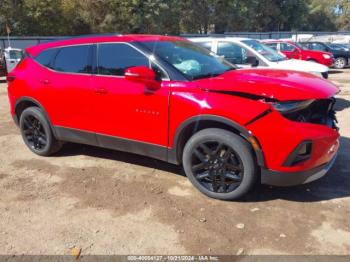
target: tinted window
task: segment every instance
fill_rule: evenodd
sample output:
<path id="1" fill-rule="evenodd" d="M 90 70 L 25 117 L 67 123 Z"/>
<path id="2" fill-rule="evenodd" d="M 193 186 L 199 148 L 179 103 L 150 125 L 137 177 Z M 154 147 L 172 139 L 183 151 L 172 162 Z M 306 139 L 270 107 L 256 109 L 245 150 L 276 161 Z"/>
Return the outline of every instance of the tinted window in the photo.
<path id="1" fill-rule="evenodd" d="M 326 47 L 324 45 L 317 43 L 312 43 L 311 45 L 311 49 L 313 50 L 326 51 Z"/>
<path id="2" fill-rule="evenodd" d="M 248 46 L 256 51 L 270 61 L 274 62 L 286 60 L 287 59 L 275 50 L 255 40 L 242 40 L 242 42 Z"/>
<path id="3" fill-rule="evenodd" d="M 114 75 L 123 76 L 126 69 L 130 67 L 137 66 L 145 66 L 149 67 L 149 62 L 148 58 L 129 45 L 123 44 L 100 44 L 98 47 L 98 73 L 104 75 Z"/>
<path id="4" fill-rule="evenodd" d="M 212 45 L 212 43 L 210 42 L 198 42 L 196 43 L 203 47 L 211 51 Z"/>
<path id="5" fill-rule="evenodd" d="M 35 60 L 42 65 L 47 66 L 45 67 L 50 67 L 52 60 L 57 51 L 57 49 L 49 49 L 42 51 L 39 55 L 35 57 Z"/>
<path id="6" fill-rule="evenodd" d="M 266 45 L 275 50 L 277 50 L 277 43 L 263 43 Z"/>
<path id="7" fill-rule="evenodd" d="M 62 72 L 81 73 L 91 73 L 91 66 L 89 61 L 90 45 L 84 45 L 82 46 L 74 46 L 61 48 L 58 52 L 55 59 L 54 66 L 54 70 Z"/>
<path id="8" fill-rule="evenodd" d="M 280 50 L 283 51 L 291 52 L 294 51 L 295 47 L 287 43 L 280 43 Z"/>
<path id="9" fill-rule="evenodd" d="M 228 42 L 219 42 L 218 44 L 217 55 L 226 57 L 225 58 L 225 59 L 232 63 L 237 64 L 245 64 L 247 59 L 247 50 L 243 48 L 238 45 Z"/>

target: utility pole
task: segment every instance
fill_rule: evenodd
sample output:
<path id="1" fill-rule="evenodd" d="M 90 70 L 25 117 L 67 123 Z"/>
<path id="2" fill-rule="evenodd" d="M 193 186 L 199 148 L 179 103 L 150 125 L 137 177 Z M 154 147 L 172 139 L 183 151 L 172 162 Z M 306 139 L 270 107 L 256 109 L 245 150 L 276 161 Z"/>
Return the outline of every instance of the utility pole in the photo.
<path id="1" fill-rule="evenodd" d="M 10 40 L 10 35 L 11 31 L 7 23 L 6 24 L 6 29 L 8 40 L 8 47 L 10 48 L 11 47 Z"/>

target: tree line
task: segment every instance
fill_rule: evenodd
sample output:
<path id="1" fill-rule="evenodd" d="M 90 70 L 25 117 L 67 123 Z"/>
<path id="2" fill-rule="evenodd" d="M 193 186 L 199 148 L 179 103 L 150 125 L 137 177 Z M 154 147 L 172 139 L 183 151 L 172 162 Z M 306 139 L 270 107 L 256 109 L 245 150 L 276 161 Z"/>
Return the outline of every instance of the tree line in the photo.
<path id="1" fill-rule="evenodd" d="M 22 36 L 27 35 L 35 36 L 58 35 L 73 35 L 110 32 L 133 33 L 173 34 L 188 33 L 218 33 L 240 31 L 262 32 L 267 31 L 335 31 L 350 30 L 350 0 L 0 0 L 0 35 L 6 35 L 6 28 L 10 29 L 12 35 Z"/>

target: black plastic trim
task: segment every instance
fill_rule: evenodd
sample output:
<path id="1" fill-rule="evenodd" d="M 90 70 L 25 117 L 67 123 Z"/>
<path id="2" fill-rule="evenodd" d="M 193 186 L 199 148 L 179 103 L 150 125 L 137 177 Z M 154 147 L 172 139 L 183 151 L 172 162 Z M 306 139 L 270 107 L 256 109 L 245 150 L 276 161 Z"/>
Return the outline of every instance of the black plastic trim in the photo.
<path id="1" fill-rule="evenodd" d="M 306 140 L 304 141 L 303 141 L 299 144 L 296 147 L 289 155 L 283 164 L 283 166 L 285 166 L 289 167 L 301 162 L 305 161 L 310 158 L 312 151 L 312 141 L 310 140 Z M 298 154 L 302 146 L 306 145 L 309 144 L 311 145 L 310 153 L 304 156 L 299 156 Z"/>
<path id="2" fill-rule="evenodd" d="M 263 167 L 261 170 L 261 183 L 263 184 L 275 186 L 293 186 L 308 183 L 318 179 L 326 175 L 329 170 L 333 165 L 336 159 L 337 153 L 329 162 L 315 168 L 303 171 L 297 172 L 283 172 L 265 169 Z"/>
<path id="3" fill-rule="evenodd" d="M 52 127 L 50 119 L 46 111 L 42 105 L 35 99 L 31 97 L 23 96 L 16 101 L 15 106 L 15 113 L 17 113 L 17 107 L 20 103 L 25 102 L 31 102 L 33 103 L 40 108 L 43 113 L 45 117 L 48 121 Z M 19 120 L 16 114 L 15 117 L 16 118 L 18 123 L 19 123 L 20 118 Z M 53 129 L 54 136 L 57 137 L 55 132 Z"/>
<path id="4" fill-rule="evenodd" d="M 198 123 L 201 121 L 213 121 L 224 124 L 230 126 L 235 129 L 246 139 L 253 136 L 249 131 L 239 124 L 231 120 L 224 117 L 212 115 L 202 115 L 198 116 L 195 116 L 188 119 L 183 122 L 176 130 L 172 145 L 174 147 L 168 150 L 168 162 L 172 163 L 177 164 L 181 163 L 181 159 L 179 159 L 178 152 L 178 148 L 179 139 L 183 131 L 190 125 L 194 123 Z M 265 162 L 262 150 L 254 150 L 256 154 L 257 160 L 258 165 L 263 167 L 265 166 Z M 197 130 L 193 130 L 194 134 Z"/>
<path id="5" fill-rule="evenodd" d="M 143 155 L 157 159 L 167 161 L 167 147 L 162 146 L 154 144 L 137 141 L 118 137 L 95 133 L 93 132 L 85 131 L 58 126 L 54 126 L 53 128 L 55 131 L 59 140 L 64 141 L 96 146 L 110 149 Z"/>

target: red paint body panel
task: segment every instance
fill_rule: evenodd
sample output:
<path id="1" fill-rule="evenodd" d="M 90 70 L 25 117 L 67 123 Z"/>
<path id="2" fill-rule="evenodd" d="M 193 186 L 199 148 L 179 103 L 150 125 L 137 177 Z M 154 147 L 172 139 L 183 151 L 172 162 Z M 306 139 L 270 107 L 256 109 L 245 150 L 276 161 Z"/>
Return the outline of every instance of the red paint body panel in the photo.
<path id="1" fill-rule="evenodd" d="M 333 66 L 334 60 L 333 54 L 328 52 L 318 51 L 303 49 L 297 46 L 291 41 L 265 41 L 268 43 L 282 43 L 284 42 L 289 44 L 295 47 L 295 51 L 279 51 L 281 52 L 287 56 L 287 58 L 292 59 L 306 60 L 307 61 L 311 60 L 329 67 Z M 322 55 L 328 55 L 329 57 L 330 58 L 326 58 Z"/>
<path id="2" fill-rule="evenodd" d="M 182 124 L 191 117 L 207 115 L 223 117 L 239 125 L 250 132 L 259 141 L 265 160 L 265 168 L 286 172 L 307 170 L 327 162 L 337 153 L 339 132 L 324 125 L 295 122 L 285 118 L 267 103 L 233 94 L 217 92 L 231 92 L 266 97 L 281 101 L 290 101 L 312 99 L 325 99 L 334 96 L 339 90 L 335 85 L 318 77 L 301 72 L 255 69 L 231 71 L 216 77 L 192 81 L 176 81 L 172 80 L 162 81 L 160 88 L 151 90 L 141 83 L 131 81 L 123 77 L 59 73 L 46 68 L 28 57 L 11 73 L 17 78 L 9 83 L 8 92 L 12 115 L 15 115 L 15 105 L 21 98 L 29 97 L 38 101 L 45 110 L 52 125 L 93 132 L 157 145 L 171 149 L 175 147 L 174 140 L 177 132 Z M 65 40 L 33 47 L 26 50 L 33 56 L 50 47 L 96 42 L 116 42 L 178 40 L 182 38 L 159 36 L 131 36 L 97 37 Z M 313 144 L 312 158 L 292 167 L 284 167 L 283 163 L 296 146 L 304 140 L 311 140 Z M 248 125 L 246 124 L 269 108 L 273 111 Z"/>
<path id="3" fill-rule="evenodd" d="M 319 77 L 306 73 L 294 71 L 263 69 L 247 69 L 228 72 L 218 77 L 213 78 L 208 81 L 208 79 L 197 81 L 198 85 L 205 90 L 222 90 L 246 93 L 263 96 L 276 99 L 282 101 L 296 100 L 317 99 L 329 98 L 336 93 L 339 92 L 339 88 L 330 82 Z"/>

